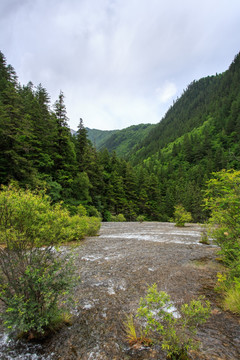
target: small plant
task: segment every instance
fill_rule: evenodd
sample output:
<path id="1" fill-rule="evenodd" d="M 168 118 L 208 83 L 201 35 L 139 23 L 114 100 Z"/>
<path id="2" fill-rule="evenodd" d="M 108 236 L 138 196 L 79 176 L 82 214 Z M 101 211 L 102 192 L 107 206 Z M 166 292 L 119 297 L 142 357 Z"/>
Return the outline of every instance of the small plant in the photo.
<path id="1" fill-rule="evenodd" d="M 240 314 L 240 279 L 235 278 L 234 282 L 231 283 L 230 287 L 226 290 L 223 302 L 223 306 L 225 310 L 229 310 L 234 313 L 239 314 Z"/>
<path id="2" fill-rule="evenodd" d="M 136 325 L 135 327 L 133 316 L 132 314 L 126 316 L 126 320 L 123 324 L 125 329 L 126 334 L 126 338 L 130 345 L 132 346 L 136 344 L 141 345 L 146 345 L 144 346 L 151 345 L 152 341 L 150 338 L 148 338 L 145 336 L 141 327 L 139 329 L 139 337 L 137 334 Z"/>
<path id="3" fill-rule="evenodd" d="M 222 306 L 223 308 L 237 314 L 240 314 L 240 282 L 239 278 L 234 278 L 234 280 L 233 281 L 229 275 L 229 271 L 228 273 L 224 272 L 226 273 L 218 273 L 217 276 L 217 280 L 218 278 L 217 284 L 215 288 L 215 291 L 219 292 L 221 294 L 222 302 L 221 300 Z"/>
<path id="4" fill-rule="evenodd" d="M 191 213 L 186 211 L 182 205 L 177 205 L 176 207 L 175 205 L 174 218 L 175 222 L 176 222 L 175 226 L 179 227 L 183 227 L 184 226 L 186 222 L 191 222 L 192 220 L 192 218 Z"/>
<path id="5" fill-rule="evenodd" d="M 111 221 L 114 222 L 125 222 L 126 220 L 126 219 L 123 214 L 120 214 L 116 215 L 111 215 Z"/>
<path id="6" fill-rule="evenodd" d="M 210 302 L 203 302 L 203 298 L 193 300 L 188 304 L 183 304 L 178 311 L 174 309 L 169 295 L 162 291 L 158 293 L 156 283 L 148 289 L 146 297 L 140 300 L 140 306 L 138 309 L 138 316 L 144 319 L 147 324 L 145 330 L 146 336 L 151 331 L 159 335 L 156 339 L 156 341 L 161 343 L 162 349 L 167 351 L 167 358 L 173 360 L 182 359 L 188 359 L 188 351 L 198 347 L 198 342 L 194 339 L 198 326 L 206 321 L 210 313 Z"/>
<path id="7" fill-rule="evenodd" d="M 204 227 L 201 234 L 201 238 L 199 242 L 202 244 L 206 245 L 210 245 L 209 237 L 208 236 L 207 229 Z"/>
<path id="8" fill-rule="evenodd" d="M 136 220 L 141 223 L 145 221 L 145 219 L 144 215 L 139 215 Z"/>

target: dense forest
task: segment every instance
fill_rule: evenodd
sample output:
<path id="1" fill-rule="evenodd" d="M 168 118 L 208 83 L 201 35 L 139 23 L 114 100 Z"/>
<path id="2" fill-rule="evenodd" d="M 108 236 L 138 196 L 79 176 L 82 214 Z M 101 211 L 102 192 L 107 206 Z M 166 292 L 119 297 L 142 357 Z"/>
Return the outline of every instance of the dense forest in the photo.
<path id="1" fill-rule="evenodd" d="M 152 126 L 148 124 L 126 129 L 112 133 L 101 144 L 101 150 L 97 150 L 94 143 L 88 139 L 88 132 L 80 118 L 77 132 L 72 135 L 69 127 L 63 92 L 62 91 L 52 107 L 48 91 L 40 84 L 35 87 L 30 81 L 27 85 L 21 85 L 12 66 L 8 65 L 4 55 L 0 53 L 0 183 L 5 185 L 13 181 L 18 183 L 21 187 L 36 188 L 44 188 L 54 203 L 61 201 L 74 214 L 79 204 L 85 205 L 89 215 L 101 215 L 104 221 L 111 220 L 111 216 L 123 214 L 127 220 L 136 220 L 138 215 L 144 215 L 145 219 L 167 221 L 173 216 L 174 206 L 181 203 L 192 215 L 194 221 L 203 221 L 208 214 L 204 213 L 202 206 L 202 191 L 212 172 L 231 168 L 240 169 L 240 54 L 236 56 L 229 69 L 224 73 L 194 81 L 173 105 L 159 124 Z"/>
<path id="2" fill-rule="evenodd" d="M 115 151 L 117 155 L 123 158 L 128 158 L 134 147 L 146 137 L 149 133 L 157 124 L 140 124 L 138 125 L 133 125 L 129 127 L 122 130 L 102 130 L 92 129 L 86 128 L 88 137 L 95 146 L 98 151 L 102 149 L 107 148 L 109 152 Z"/>

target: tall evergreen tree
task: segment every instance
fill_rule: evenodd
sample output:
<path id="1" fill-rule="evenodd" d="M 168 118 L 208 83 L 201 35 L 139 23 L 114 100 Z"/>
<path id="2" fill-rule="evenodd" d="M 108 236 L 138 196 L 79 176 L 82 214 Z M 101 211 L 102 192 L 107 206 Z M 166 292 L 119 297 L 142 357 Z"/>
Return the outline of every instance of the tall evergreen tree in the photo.
<path id="1" fill-rule="evenodd" d="M 55 157 L 54 161 L 55 165 L 55 171 L 57 171 L 58 176 L 58 180 L 65 186 L 74 173 L 76 169 L 76 156 L 74 148 L 74 145 L 71 140 L 71 135 L 70 130 L 68 126 L 68 120 L 66 111 L 66 107 L 64 103 L 64 95 L 62 91 L 60 91 L 59 97 L 54 106 L 54 111 L 56 122 L 56 129 L 55 152 Z"/>
<path id="2" fill-rule="evenodd" d="M 76 155 L 78 166 L 79 171 L 83 171 L 86 170 L 87 164 L 87 154 L 89 147 L 89 142 L 87 136 L 87 131 L 85 127 L 84 126 L 83 120 L 81 117 L 80 119 L 77 132 L 76 135 L 76 143 L 75 141 L 76 147 Z"/>

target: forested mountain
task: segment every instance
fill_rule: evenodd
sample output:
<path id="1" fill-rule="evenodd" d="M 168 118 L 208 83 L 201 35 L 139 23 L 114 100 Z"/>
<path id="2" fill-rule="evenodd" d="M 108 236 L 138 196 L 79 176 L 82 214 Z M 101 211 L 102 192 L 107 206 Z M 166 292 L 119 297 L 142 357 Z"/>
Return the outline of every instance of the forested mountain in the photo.
<path id="1" fill-rule="evenodd" d="M 212 172 L 224 169 L 240 169 L 240 54 L 238 54 L 228 70 L 222 74 L 205 78 L 191 84 L 181 97 L 169 110 L 165 117 L 141 144 L 137 145 L 131 158 L 132 163 L 142 167 L 150 173 L 156 175 L 160 183 L 162 197 L 167 205 L 165 209 L 165 215 L 171 216 L 175 203 L 182 203 L 193 215 L 194 219 L 202 220 L 207 215 L 202 212 L 202 192 L 207 181 L 211 176 Z"/>
<path id="2" fill-rule="evenodd" d="M 91 129 L 87 127 L 86 126 L 87 134 L 87 135 L 89 139 L 96 148 L 98 150 L 102 148 L 102 147 L 105 148 L 105 143 L 112 134 L 114 134 L 121 130 L 105 130 Z"/>
<path id="3" fill-rule="evenodd" d="M 228 70 L 222 74 L 194 81 L 170 109 L 162 121 L 156 125 L 143 124 L 114 132 L 103 141 L 100 133 L 95 131 L 95 136 L 101 143 L 102 150 L 98 151 L 88 137 L 88 131 L 80 118 L 77 134 L 72 135 L 68 125 L 67 110 L 64 103 L 64 95 L 61 91 L 58 98 L 50 107 L 50 98 L 46 90 L 41 84 L 35 87 L 31 82 L 26 85 L 19 84 L 15 71 L 6 61 L 4 55 L 0 52 L 0 184 L 8 184 L 12 181 L 18 182 L 20 187 L 45 188 L 53 202 L 61 201 L 74 214 L 79 204 L 83 204 L 90 215 L 99 212 L 104 220 L 109 220 L 111 215 L 124 214 L 127 220 L 135 220 L 138 215 L 144 215 L 147 220 L 168 220 L 173 216 L 174 206 L 180 203 L 192 213 L 194 221 L 201 221 L 207 216 L 202 207 L 202 190 L 213 172 L 225 168 L 240 169 L 240 54 L 236 57 Z M 125 156 L 125 161 L 116 155 Z"/>
<path id="4" fill-rule="evenodd" d="M 238 111 L 240 87 L 240 55 L 238 54 L 228 70 L 221 74 L 200 79 L 199 81 L 193 81 L 184 92 L 180 98 L 172 105 L 162 120 L 149 134 L 143 141 L 138 144 L 134 150 L 133 162 L 136 163 L 156 153 L 165 146 L 186 133 L 190 133 L 194 129 L 200 126 L 210 117 L 212 117 L 217 131 L 225 130 L 229 133 L 234 130 L 234 125 L 237 121 L 235 112 Z"/>
<path id="5" fill-rule="evenodd" d="M 120 130 L 105 131 L 87 128 L 88 137 L 95 146 L 98 151 L 105 148 L 111 153 L 115 151 L 117 155 L 122 157 L 127 158 L 132 151 L 136 144 L 142 141 L 156 125 L 150 124 L 140 124 L 138 125 L 134 125 L 124 129 Z"/>

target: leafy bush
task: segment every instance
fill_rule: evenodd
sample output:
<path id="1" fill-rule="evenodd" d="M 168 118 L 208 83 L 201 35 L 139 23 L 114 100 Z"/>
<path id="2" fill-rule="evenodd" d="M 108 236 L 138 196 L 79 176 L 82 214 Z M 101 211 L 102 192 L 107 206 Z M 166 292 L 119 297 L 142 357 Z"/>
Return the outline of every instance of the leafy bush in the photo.
<path id="1" fill-rule="evenodd" d="M 224 298 L 223 303 L 223 305 L 225 309 L 237 314 L 240 314 L 240 279 L 235 278 L 235 279 L 227 289 L 226 289 Z"/>
<path id="2" fill-rule="evenodd" d="M 0 248 L 0 298 L 5 305 L 5 310 L 2 314 L 6 328 L 10 331 L 14 329 L 27 335 L 33 337 L 43 334 L 50 328 L 59 324 L 65 311 L 65 306 L 69 298 L 70 292 L 75 282 L 73 260 L 69 251 L 56 247 L 65 241 L 78 240 L 87 235 L 94 235 L 99 228 L 100 224 L 99 218 L 89 218 L 77 215 L 70 217 L 68 211 L 61 208 L 60 204 L 51 206 L 49 199 L 44 193 L 33 193 L 12 187 L 4 187 L 0 193 L 0 243 L 4 244 Z"/>
<path id="3" fill-rule="evenodd" d="M 182 205 L 176 205 L 175 208 L 174 215 L 174 219 L 176 223 L 175 226 L 182 227 L 184 226 L 186 222 L 191 222 L 192 220 L 192 218 L 191 213 L 186 211 Z"/>
<path id="4" fill-rule="evenodd" d="M 204 227 L 201 233 L 201 238 L 199 242 L 202 244 L 206 245 L 210 245 L 210 243 L 208 233 L 206 227 Z"/>
<path id="5" fill-rule="evenodd" d="M 101 215 L 99 211 L 93 206 L 88 206 L 87 208 L 88 216 L 91 216 L 101 218 Z"/>
<path id="6" fill-rule="evenodd" d="M 240 180 L 240 171 L 231 170 L 227 171 L 224 170 L 214 174 L 214 176 L 207 184 L 207 189 L 205 192 L 205 208 L 210 211 L 210 217 L 209 222 L 211 226 L 210 230 L 210 234 L 221 249 L 221 254 L 225 263 L 231 270 L 233 278 L 240 275 L 240 218 L 240 186 L 239 188 Z"/>
<path id="7" fill-rule="evenodd" d="M 23 239 L 23 237 L 19 239 L 14 232 L 8 232 L 7 248 L 0 248 L 0 298 L 4 304 L 4 310 L 1 315 L 4 321 L 4 325 L 9 332 L 14 331 L 24 334 L 30 339 L 36 337 L 43 336 L 49 329 L 53 329 L 61 325 L 70 300 L 70 293 L 73 288 L 75 281 L 73 261 L 69 255 L 64 255 L 49 245 L 44 248 L 36 248 L 31 244 Z"/>
<path id="8" fill-rule="evenodd" d="M 44 192 L 34 193 L 28 190 L 18 189 L 12 186 L 4 187 L 0 193 L 0 242 L 5 243 L 6 229 L 14 229 L 15 232 L 22 235 L 30 242 L 34 241 L 36 246 L 51 244 L 58 244 L 63 242 L 79 240 L 88 234 L 90 228 L 91 235 L 96 234 L 100 227 L 100 219 L 96 220 L 96 218 L 90 219 L 85 216 L 76 215 L 71 217 L 66 209 L 62 208 L 61 204 L 51 205 L 49 198 Z"/>
<path id="9" fill-rule="evenodd" d="M 87 211 L 85 207 L 81 204 L 79 206 L 78 204 L 77 210 L 77 214 L 80 216 L 86 216 L 87 215 Z"/>
<path id="10" fill-rule="evenodd" d="M 143 215 L 139 215 L 136 220 L 141 223 L 141 222 L 145 221 L 145 216 Z"/>
<path id="11" fill-rule="evenodd" d="M 210 312 L 210 306 L 209 302 L 203 303 L 203 299 L 192 300 L 189 304 L 183 304 L 178 311 L 174 309 L 169 295 L 162 291 L 158 293 L 156 283 L 148 289 L 146 297 L 140 300 L 140 306 L 138 310 L 138 316 L 144 318 L 146 325 L 145 331 L 147 335 L 152 331 L 159 335 L 156 341 L 162 342 L 162 349 L 167 351 L 167 355 L 169 359 L 187 359 L 187 352 L 192 348 L 197 348 L 198 344 L 194 339 L 198 325 L 203 324 L 209 316 Z"/>
<path id="12" fill-rule="evenodd" d="M 240 171 L 230 170 L 229 171 L 223 170 L 214 174 L 213 178 L 208 181 L 205 193 L 205 207 L 210 213 L 210 217 L 209 221 L 210 227 L 209 233 L 216 243 L 220 248 L 221 259 L 227 268 L 228 270 L 224 276 L 218 279 L 219 286 L 218 287 L 222 293 L 224 298 L 223 303 L 224 308 L 236 313 L 240 314 L 240 244 L 240 186 Z"/>
<path id="13" fill-rule="evenodd" d="M 126 220 L 123 214 L 119 214 L 114 216 L 113 214 L 111 217 L 111 221 L 114 222 L 125 222 Z"/>

